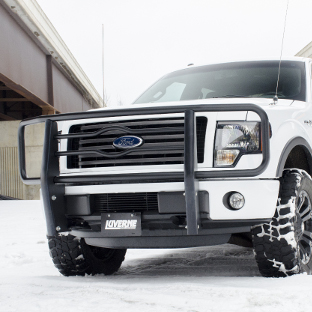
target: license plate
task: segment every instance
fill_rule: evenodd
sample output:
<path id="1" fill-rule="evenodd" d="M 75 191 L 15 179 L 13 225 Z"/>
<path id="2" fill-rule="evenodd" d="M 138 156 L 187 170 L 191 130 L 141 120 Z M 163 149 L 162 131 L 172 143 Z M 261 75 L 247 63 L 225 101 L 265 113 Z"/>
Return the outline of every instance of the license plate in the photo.
<path id="1" fill-rule="evenodd" d="M 101 213 L 101 232 L 106 234 L 104 236 L 110 236 L 114 237 L 119 236 L 141 236 L 141 213 Z"/>

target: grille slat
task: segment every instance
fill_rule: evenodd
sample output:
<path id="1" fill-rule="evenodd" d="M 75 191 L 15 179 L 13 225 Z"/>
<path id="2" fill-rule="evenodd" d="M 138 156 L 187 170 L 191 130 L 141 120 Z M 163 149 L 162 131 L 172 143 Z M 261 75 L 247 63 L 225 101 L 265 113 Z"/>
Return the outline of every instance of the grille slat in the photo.
<path id="1" fill-rule="evenodd" d="M 160 127 L 164 125 L 168 126 L 168 122 L 167 119 L 162 120 L 156 119 L 158 120 L 147 120 L 127 121 L 118 121 L 118 125 L 126 127 L 136 128 L 133 126 L 138 126 L 140 129 L 143 125 L 143 127 L 152 126 L 150 125 L 155 126 L 155 125 Z M 82 131 L 91 130 L 92 128 L 92 130 L 100 128 L 107 126 L 107 123 L 101 123 L 97 124 L 83 125 L 81 128 Z M 183 127 L 184 122 L 183 118 L 181 119 L 171 119 L 170 126 L 178 124 L 181 124 Z"/>
<path id="2" fill-rule="evenodd" d="M 140 136 L 144 141 L 153 140 L 158 140 L 162 139 L 163 140 L 167 140 L 184 139 L 184 135 L 182 132 L 181 134 L 165 135 L 163 135 L 159 136 L 158 134 L 152 135 L 140 135 Z M 118 137 L 117 132 L 114 132 L 114 135 L 105 138 L 103 137 L 92 139 L 81 139 L 80 142 L 81 140 L 80 144 L 86 144 L 103 143 L 107 143 L 111 145 L 112 145 L 112 137 L 113 139 L 113 140 Z M 125 133 L 121 133 L 120 131 L 120 135 L 122 135 Z"/>
<path id="3" fill-rule="evenodd" d="M 160 158 L 145 158 L 139 159 L 135 158 L 137 159 L 127 159 L 126 161 L 123 159 L 113 159 L 93 160 L 93 159 L 89 161 L 85 160 L 83 161 L 79 161 L 79 165 L 83 166 L 92 165 L 100 165 L 117 164 L 115 165 L 121 164 L 126 165 L 141 164 L 154 163 L 160 160 L 158 159 Z M 167 163 L 172 162 L 174 163 L 179 162 L 183 162 L 184 157 L 168 157 L 166 161 Z"/>
<path id="4" fill-rule="evenodd" d="M 122 127 L 118 126 L 117 128 L 113 129 L 114 128 L 109 126 L 105 126 L 94 130 L 96 131 L 87 131 L 81 132 L 80 137 L 84 139 L 89 138 L 100 136 L 103 137 L 107 136 L 122 135 L 130 134 L 139 135 L 158 133 L 158 134 L 169 133 L 175 133 L 183 131 L 183 127 L 173 127 L 153 128 L 137 129 L 133 129 L 129 127 Z M 99 130 L 102 133 L 98 133 Z M 75 138 L 78 135 L 74 135 Z"/>
<path id="5" fill-rule="evenodd" d="M 80 150 L 111 150 L 111 152 L 116 152 L 116 150 L 111 144 L 109 145 L 93 146 L 89 146 L 85 147 L 82 143 L 80 146 Z M 165 144 L 156 142 L 157 143 L 144 143 L 144 149 L 163 148 L 164 145 Z M 184 146 L 183 143 L 179 142 L 170 142 L 170 145 L 173 147 L 180 147 L 183 149 Z M 136 149 L 139 150 L 139 149 L 140 148 Z"/>
<path id="6" fill-rule="evenodd" d="M 131 154 L 132 158 L 134 156 L 140 156 L 144 157 L 144 155 L 163 155 L 163 150 L 148 150 L 138 149 L 137 151 L 133 151 Z M 184 150 L 185 149 L 182 148 L 178 149 L 166 150 L 166 154 L 175 154 L 179 153 L 179 154 L 184 152 Z M 84 154 L 79 156 L 81 159 L 86 158 L 94 157 L 94 156 L 98 158 L 100 157 L 99 154 L 95 153 L 93 153 L 90 151 L 91 152 L 86 155 Z M 118 158 L 118 154 L 117 154 L 112 158 L 116 159 Z"/>
<path id="7" fill-rule="evenodd" d="M 68 151 L 81 151 L 81 155 L 70 155 L 67 157 L 68 163 L 68 168 L 86 168 L 99 167 L 153 165 L 162 165 L 183 164 L 184 160 L 184 117 L 175 117 L 173 118 L 160 118 L 102 123 L 77 125 L 71 127 L 69 133 L 76 137 L 68 139 Z M 141 137 L 144 143 L 141 147 L 130 149 L 129 152 L 122 154 L 124 150 L 116 149 L 113 145 L 114 140 L 124 135 L 135 135 Z M 204 150 L 205 136 L 207 121 L 207 117 L 197 117 L 197 140 L 198 162 L 203 162 L 204 156 Z M 103 154 L 95 153 L 91 151 L 103 151 Z M 124 127 L 124 129 L 118 129 L 118 127 Z M 91 152 L 86 154 L 87 150 Z"/>

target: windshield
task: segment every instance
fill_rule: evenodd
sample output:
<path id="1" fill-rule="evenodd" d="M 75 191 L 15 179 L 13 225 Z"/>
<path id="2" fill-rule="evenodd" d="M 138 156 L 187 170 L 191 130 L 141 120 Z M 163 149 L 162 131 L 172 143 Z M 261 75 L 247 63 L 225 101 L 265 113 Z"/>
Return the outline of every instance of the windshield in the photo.
<path id="1" fill-rule="evenodd" d="M 276 91 L 279 61 L 259 61 L 257 62 L 244 62 L 220 64 L 189 68 L 171 73 L 163 77 L 153 85 L 136 100 L 134 104 L 157 102 L 178 101 L 202 99 L 214 98 L 235 97 L 268 98 L 273 98 Z M 281 65 L 277 96 L 281 99 L 289 99 L 305 101 L 305 69 L 303 62 L 289 61 L 282 61 Z"/>

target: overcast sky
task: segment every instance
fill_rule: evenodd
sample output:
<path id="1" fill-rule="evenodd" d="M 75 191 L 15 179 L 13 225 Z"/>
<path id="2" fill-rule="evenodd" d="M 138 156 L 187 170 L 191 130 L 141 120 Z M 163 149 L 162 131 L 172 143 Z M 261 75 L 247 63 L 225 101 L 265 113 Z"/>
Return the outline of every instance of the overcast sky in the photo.
<path id="1" fill-rule="evenodd" d="M 125 105 L 133 102 L 146 88 L 163 75 L 173 70 L 185 67 L 188 63 L 203 64 L 227 60 L 280 57 L 284 23 L 287 5 L 287 0 L 87 0 L 36 0 L 40 5 L 98 91 L 102 96 L 102 23 L 105 29 L 104 42 L 104 69 L 105 92 L 111 107 L 121 102 Z M 283 56 L 293 56 L 312 40 L 312 0 L 289 0 L 289 4 L 284 42 Z"/>

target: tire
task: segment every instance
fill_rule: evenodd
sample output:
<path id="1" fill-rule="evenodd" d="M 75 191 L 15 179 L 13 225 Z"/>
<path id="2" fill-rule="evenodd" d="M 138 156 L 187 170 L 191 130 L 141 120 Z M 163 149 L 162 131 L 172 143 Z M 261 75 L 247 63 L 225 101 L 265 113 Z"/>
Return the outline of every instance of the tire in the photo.
<path id="1" fill-rule="evenodd" d="M 280 188 L 275 215 L 270 223 L 265 223 L 252 228 L 252 235 L 255 255 L 259 270 L 262 276 L 267 277 L 283 277 L 304 272 L 311 275 L 312 267 L 312 179 L 305 171 L 294 169 L 288 169 L 283 172 L 283 176 L 280 180 Z"/>
<path id="2" fill-rule="evenodd" d="M 51 257 L 54 264 L 61 274 L 65 276 L 73 276 L 77 275 L 79 276 L 101 274 L 110 275 L 118 271 L 124 259 L 126 253 L 126 249 L 114 249 L 95 247 L 86 244 L 84 240 L 71 235 L 64 236 L 60 235 L 61 236 L 48 236 L 48 243 Z"/>

